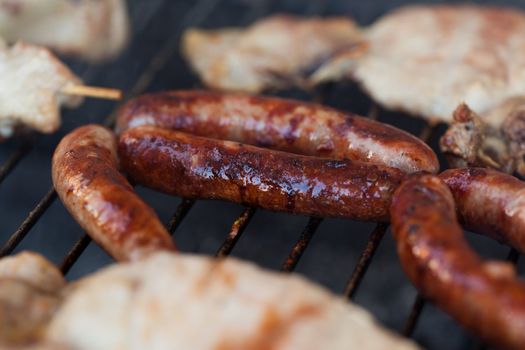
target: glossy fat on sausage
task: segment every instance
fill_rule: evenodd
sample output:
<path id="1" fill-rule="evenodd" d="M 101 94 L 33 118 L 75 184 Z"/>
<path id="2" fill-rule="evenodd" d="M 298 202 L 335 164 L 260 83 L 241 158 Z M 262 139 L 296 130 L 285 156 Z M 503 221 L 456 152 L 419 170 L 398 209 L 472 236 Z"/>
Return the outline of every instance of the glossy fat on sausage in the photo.
<path id="1" fill-rule="evenodd" d="M 336 159 L 348 159 L 397 168 L 407 173 L 419 171 L 438 172 L 439 166 L 436 155 L 427 145 L 416 137 L 394 127 L 316 104 L 270 97 L 262 97 L 243 94 L 222 93 L 196 90 L 164 92 L 146 95 L 131 100 L 120 109 L 117 118 L 117 129 L 119 133 L 131 128 L 143 125 L 153 125 L 213 138 L 240 142 L 252 145 L 305 155 L 319 156 Z"/>
<path id="2" fill-rule="evenodd" d="M 488 342 L 500 348 L 511 349 L 525 349 L 525 284 L 516 278 L 513 267 L 509 263 L 497 262 L 484 262 L 468 245 L 456 217 L 454 199 L 447 185 L 434 175 L 413 175 L 398 188 L 393 197 L 391 209 L 392 231 L 397 242 L 397 248 L 403 269 L 422 294 L 448 313 L 465 327 Z"/>
<path id="3" fill-rule="evenodd" d="M 466 228 L 475 232 L 485 234 L 499 241 L 510 245 L 525 254 L 525 183 L 514 177 L 494 170 L 478 168 L 464 168 L 460 169 L 450 169 L 438 175 L 449 187 L 454 197 L 459 220 Z"/>
<path id="4" fill-rule="evenodd" d="M 300 155 L 251 146 L 235 142 L 210 139 L 153 126 L 142 126 L 127 130 L 121 135 L 118 149 L 122 167 L 136 183 L 170 194 L 191 198 L 220 199 L 271 210 L 325 217 L 336 217 L 360 220 L 389 221 L 388 212 L 392 194 L 405 174 L 397 169 L 346 160 L 334 160 Z"/>
<path id="5" fill-rule="evenodd" d="M 152 209 L 137 196 L 128 181 L 118 170 L 117 147 L 115 136 L 109 129 L 95 125 L 88 125 L 79 128 L 64 137 L 55 150 L 52 163 L 52 173 L 54 186 L 60 198 L 70 213 L 95 241 L 101 245 L 112 257 L 119 261 L 134 260 L 159 250 L 174 250 L 175 246 L 170 236 Z"/>

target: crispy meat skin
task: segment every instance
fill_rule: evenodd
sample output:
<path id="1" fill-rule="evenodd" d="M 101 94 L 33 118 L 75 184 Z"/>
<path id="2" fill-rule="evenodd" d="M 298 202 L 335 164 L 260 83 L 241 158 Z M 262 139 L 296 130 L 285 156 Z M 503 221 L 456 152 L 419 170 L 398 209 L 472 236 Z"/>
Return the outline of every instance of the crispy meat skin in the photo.
<path id="1" fill-rule="evenodd" d="M 422 294 L 447 312 L 461 324 L 478 336 L 499 347 L 507 349 L 523 349 L 525 345 L 525 284 L 516 278 L 513 268 L 509 263 L 485 262 L 470 248 L 463 236 L 463 232 L 456 218 L 454 199 L 446 184 L 435 175 L 413 175 L 396 190 L 391 206 L 392 228 L 403 269 Z"/>
<path id="2" fill-rule="evenodd" d="M 521 252 L 525 252 L 525 183 L 512 176 L 488 169 L 474 168 L 467 168 L 463 169 L 450 169 L 438 175 L 449 187 L 454 197 L 457 213 L 461 223 L 474 232 L 486 234 L 499 241 L 510 245 Z"/>
<path id="3" fill-rule="evenodd" d="M 484 113 L 509 98 L 525 93 L 525 35 L 525 13 L 517 9 L 470 5 L 417 5 L 400 8 L 382 17 L 365 31 L 364 38 L 368 44 L 368 50 L 358 57 L 342 52 L 313 75 L 316 82 L 350 77 L 358 81 L 375 100 L 388 108 L 405 111 L 433 122 L 438 121 L 451 122 L 454 109 L 459 103 L 465 102 L 479 113 Z"/>
<path id="4" fill-rule="evenodd" d="M 98 272 L 81 281 L 74 287 L 49 328 L 48 337 L 77 349 L 130 349 L 265 350 L 361 349 L 366 350 L 415 350 L 419 348 L 412 342 L 401 338 L 377 325 L 369 313 L 360 307 L 334 296 L 324 289 L 298 276 L 265 271 L 252 264 L 231 258 L 219 259 L 183 254 L 158 253 L 138 262 L 115 265 Z"/>
<path id="5" fill-rule="evenodd" d="M 119 143 L 119 156 L 123 168 L 135 182 L 163 192 L 187 198 L 206 198 L 227 200 L 247 205 L 260 207 L 271 210 L 325 217 L 336 217 L 374 221 L 389 221 L 388 212 L 392 194 L 405 174 L 397 169 L 366 164 L 361 162 L 341 161 L 298 155 L 231 142 L 205 138 L 152 126 L 143 126 L 130 129 L 121 135 Z"/>
<path id="6" fill-rule="evenodd" d="M 348 18 L 341 17 L 323 18 L 304 18 L 281 15 L 275 15 L 256 22 L 247 28 L 230 28 L 215 30 L 188 29 L 182 37 L 182 51 L 193 68 L 199 75 L 205 84 L 211 87 L 224 90 L 235 90 L 256 93 L 266 89 L 304 84 L 303 80 L 310 70 L 314 69 L 324 61 L 340 50 L 351 45 L 360 38 L 360 33 L 355 24 Z"/>
<path id="7" fill-rule="evenodd" d="M 336 159 L 348 159 L 397 168 L 408 173 L 423 170 L 435 173 L 440 168 L 436 155 L 424 142 L 405 132 L 393 127 L 348 113 L 344 113 L 331 108 L 311 103 L 275 98 L 254 96 L 242 94 L 228 94 L 195 90 L 156 93 L 142 96 L 129 101 L 118 111 L 117 130 L 121 132 L 129 128 L 144 125 L 152 125 L 186 132 L 201 136 L 240 142 L 298 154 L 319 156 Z"/>
<path id="8" fill-rule="evenodd" d="M 0 35 L 11 43 L 21 40 L 45 46 L 62 53 L 75 55 L 91 61 L 101 61 L 113 58 L 121 52 L 127 43 L 129 35 L 129 23 L 125 0 L 0 0 Z"/>
<path id="9" fill-rule="evenodd" d="M 53 158 L 52 167 L 53 183 L 60 198 L 66 207 L 76 220 L 87 232 L 96 241 L 114 258 L 119 261 L 137 259 L 157 250 L 171 250 L 176 249 L 170 236 L 152 209 L 137 196 L 124 176 L 119 172 L 116 151 L 116 142 L 114 134 L 107 129 L 96 125 L 88 125 L 79 128 L 64 137 L 56 149 Z"/>

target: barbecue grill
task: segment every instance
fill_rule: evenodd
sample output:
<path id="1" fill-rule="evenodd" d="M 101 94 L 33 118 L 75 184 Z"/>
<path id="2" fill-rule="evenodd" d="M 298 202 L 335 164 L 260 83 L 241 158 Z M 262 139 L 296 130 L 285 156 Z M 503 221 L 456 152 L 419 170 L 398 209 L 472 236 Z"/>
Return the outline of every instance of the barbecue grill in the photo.
<path id="1" fill-rule="evenodd" d="M 469 349 L 484 349 L 478 340 L 468 335 L 447 316 L 420 297 L 403 274 L 386 224 L 367 224 L 335 219 L 310 218 L 273 213 L 229 203 L 180 199 L 137 188 L 138 192 L 166 222 L 181 251 L 227 256 L 231 254 L 283 272 L 297 271 L 366 307 L 383 323 L 408 337 L 412 336 L 428 349 L 456 348 Z M 191 26 L 209 27 L 241 26 L 274 12 L 286 12 L 304 15 L 350 15 L 363 24 L 367 24 L 386 11 L 399 6 L 406 1 L 349 2 L 322 0 L 303 1 L 241 0 L 201 0 L 197 1 L 129 0 L 133 29 L 133 39 L 129 48 L 121 58 L 109 64 L 94 66 L 76 61 L 67 62 L 88 84 L 122 89 L 127 98 L 149 91 L 199 87 L 199 83 L 178 53 L 179 39 L 184 29 Z M 68 278 L 75 279 L 111 262 L 110 258 L 80 229 L 57 199 L 51 183 L 50 161 L 53 150 L 63 135 L 79 125 L 95 122 L 111 126 L 115 115 L 115 103 L 100 101 L 87 101 L 82 108 L 63 112 L 63 127 L 54 135 L 23 135 L 0 146 L 0 209 L 3 215 L 0 236 L 0 257 L 25 249 L 31 249 L 42 253 L 57 263 Z M 402 114 L 384 111 L 361 92 L 355 84 L 342 83 L 322 87 L 312 94 L 293 90 L 278 93 L 283 96 L 317 101 L 389 123 L 414 133 L 436 148 L 436 141 L 443 130 L 442 126 L 434 127 Z M 469 240 L 486 256 L 518 262 L 519 254 L 480 236 L 469 235 Z"/>

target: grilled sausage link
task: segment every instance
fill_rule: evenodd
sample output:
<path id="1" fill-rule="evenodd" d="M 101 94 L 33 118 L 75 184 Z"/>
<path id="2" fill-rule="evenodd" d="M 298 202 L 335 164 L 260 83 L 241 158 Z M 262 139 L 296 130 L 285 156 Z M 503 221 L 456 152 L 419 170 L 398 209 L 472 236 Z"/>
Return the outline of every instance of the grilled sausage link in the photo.
<path id="1" fill-rule="evenodd" d="M 166 193 L 191 198 L 221 199 L 272 210 L 326 217 L 337 217 L 361 220 L 387 221 L 391 196 L 405 174 L 397 169 L 346 160 L 332 160 L 315 157 L 299 155 L 241 144 L 235 142 L 210 139 L 152 126 L 142 126 L 130 129 L 121 135 L 119 145 L 119 154 L 122 166 L 135 182 Z"/>
<path id="2" fill-rule="evenodd" d="M 316 104 L 276 98 L 202 91 L 175 91 L 145 95 L 131 100 L 120 109 L 117 119 L 117 129 L 119 133 L 127 129 L 143 125 L 153 125 L 169 129 L 173 129 L 207 137 L 233 141 L 294 153 L 319 156 L 336 159 L 349 159 L 397 168 L 405 172 L 425 171 L 436 173 L 439 167 L 436 155 L 426 144 L 417 138 L 394 127 Z"/>
<path id="3" fill-rule="evenodd" d="M 525 349 L 525 284 L 516 279 L 513 268 L 509 263 L 485 262 L 469 247 L 463 236 L 462 229 L 457 221 L 453 197 L 446 184 L 434 175 L 412 175 L 407 181 L 403 182 L 394 194 L 391 207 L 392 229 L 403 269 L 422 294 L 447 312 L 461 324 L 487 341 L 499 347 L 509 349 Z"/>
<path id="4" fill-rule="evenodd" d="M 459 220 L 466 228 L 475 232 L 485 234 L 499 241 L 510 245 L 525 254 L 525 183 L 510 175 L 493 170 L 477 168 L 465 168 L 461 169 L 449 169 L 438 176 L 449 186 L 454 198 Z"/>
<path id="5" fill-rule="evenodd" d="M 119 172 L 116 150 L 116 140 L 114 134 L 109 130 L 100 126 L 88 125 L 77 129 L 65 136 L 55 150 L 52 163 L 52 173 L 54 186 L 60 198 L 68 210 L 93 239 L 99 243 L 111 256 L 120 261 L 137 259 L 157 250 L 174 250 L 175 246 L 170 236 L 152 209 L 137 196 L 124 176 Z"/>

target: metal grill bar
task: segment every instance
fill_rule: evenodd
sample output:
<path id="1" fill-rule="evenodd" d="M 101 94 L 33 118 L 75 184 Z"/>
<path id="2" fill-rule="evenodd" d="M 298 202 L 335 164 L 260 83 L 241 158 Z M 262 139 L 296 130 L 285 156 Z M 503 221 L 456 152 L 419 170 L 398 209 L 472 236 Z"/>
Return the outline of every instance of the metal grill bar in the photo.
<path id="1" fill-rule="evenodd" d="M 402 334 L 407 337 L 410 337 L 413 333 L 425 304 L 425 300 L 419 293 L 414 302 L 413 306 L 409 315 L 402 330 Z"/>
<path id="2" fill-rule="evenodd" d="M 351 277 L 345 288 L 344 292 L 344 296 L 350 299 L 354 296 L 374 256 L 376 251 L 380 244 L 388 228 L 388 224 L 379 223 L 376 227 L 372 232 L 369 239 L 367 244 L 358 261 L 355 267 Z"/>
<path id="3" fill-rule="evenodd" d="M 358 289 L 363 278 L 367 271 L 370 264 L 371 263 L 376 251 L 380 244 L 388 227 L 386 224 L 378 224 L 374 230 L 370 235 L 368 242 L 357 263 L 354 269 L 350 279 L 345 288 L 344 295 L 348 298 L 352 299 Z M 429 124 L 425 124 L 419 135 L 419 138 L 426 142 L 430 139 L 435 128 Z M 379 116 L 380 110 L 379 106 L 373 102 L 367 114 L 370 119 L 377 120 Z"/>
<path id="4" fill-rule="evenodd" d="M 218 250 L 216 254 L 217 257 L 223 257 L 228 256 L 231 252 L 244 231 L 251 220 L 257 209 L 250 207 L 246 207 L 240 215 L 234 222 L 226 238 L 221 246 Z"/>
<path id="5" fill-rule="evenodd" d="M 30 152 L 33 146 L 33 142 L 27 139 L 22 141 L 22 142 L 16 149 L 9 157 L 5 163 L 0 167 L 0 184 L 16 166 L 19 162 L 21 160 Z"/>
<path id="6" fill-rule="evenodd" d="M 50 189 L 47 193 L 41 200 L 37 205 L 29 214 L 19 227 L 10 237 L 7 241 L 0 249 L 0 257 L 6 256 L 11 253 L 27 234 L 36 223 L 57 197 L 54 189 Z"/>
<path id="7" fill-rule="evenodd" d="M 299 260 L 302 256 L 314 235 L 321 223 L 323 219 L 311 216 L 306 226 L 302 232 L 298 240 L 292 249 L 282 266 L 281 271 L 286 272 L 290 272 L 294 270 Z"/>
<path id="8" fill-rule="evenodd" d="M 517 265 L 518 262 L 520 257 L 520 253 L 516 250 L 517 249 L 511 248 L 506 258 L 506 260 L 514 264 L 515 265 Z"/>
<path id="9" fill-rule="evenodd" d="M 189 212 L 194 205 L 196 200 L 186 199 L 183 198 L 169 222 L 168 225 L 168 231 L 172 234 L 173 234 L 182 222 Z"/>
<path id="10" fill-rule="evenodd" d="M 89 245 L 92 240 L 88 235 L 84 233 L 80 239 L 78 240 L 67 254 L 59 266 L 60 269 L 63 274 L 66 275 L 74 264 Z"/>

